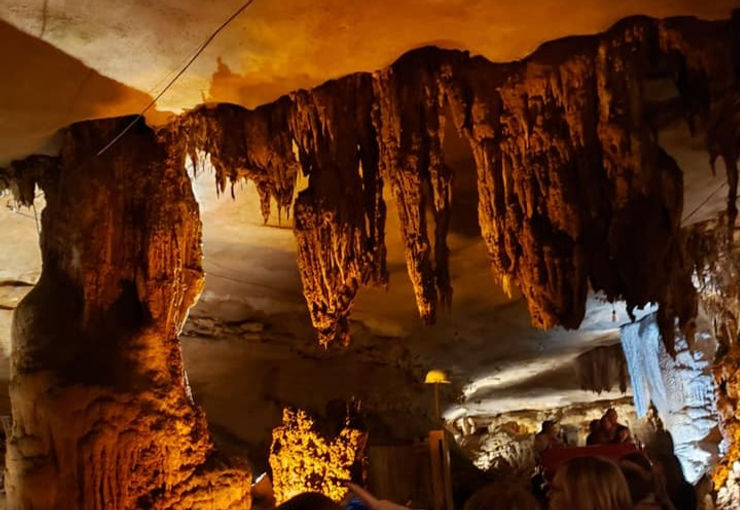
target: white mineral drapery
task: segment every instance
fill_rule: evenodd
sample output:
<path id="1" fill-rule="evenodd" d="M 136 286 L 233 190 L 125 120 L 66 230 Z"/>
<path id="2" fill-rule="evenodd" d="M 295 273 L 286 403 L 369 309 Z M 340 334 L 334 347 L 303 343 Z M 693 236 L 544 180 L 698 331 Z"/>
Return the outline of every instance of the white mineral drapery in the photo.
<path id="1" fill-rule="evenodd" d="M 698 349 L 692 352 L 683 336 L 677 335 L 675 360 L 669 355 L 661 339 L 655 314 L 650 314 L 640 321 L 622 326 L 620 336 L 630 375 L 637 417 L 644 417 L 652 401 L 665 427 L 673 437 L 675 452 L 681 462 L 688 481 L 695 482 L 702 475 L 712 454 L 700 443 L 717 424 L 714 411 L 715 407 L 713 385 L 708 354 Z M 706 339 L 698 338 L 697 342 L 704 343 Z"/>

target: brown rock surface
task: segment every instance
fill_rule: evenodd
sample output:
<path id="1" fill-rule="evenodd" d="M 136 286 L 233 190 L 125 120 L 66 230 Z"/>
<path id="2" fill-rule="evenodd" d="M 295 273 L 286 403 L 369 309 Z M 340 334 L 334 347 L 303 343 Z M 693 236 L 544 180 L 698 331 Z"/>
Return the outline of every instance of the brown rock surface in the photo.
<path id="1" fill-rule="evenodd" d="M 159 140 L 151 129 L 139 122 L 124 139 L 101 157 L 93 156 L 129 119 L 77 123 L 67 130 L 60 158 L 15 165 L 16 178 L 30 173 L 46 194 L 47 205 L 42 215 L 42 276 L 37 284 L 18 306 L 14 317 L 10 391 L 14 424 L 8 442 L 6 487 L 11 508 L 68 509 L 133 508 L 241 508 L 249 504 L 249 470 L 237 462 L 219 460 L 214 454 L 203 413 L 193 404 L 186 381 L 177 335 L 202 286 L 200 219 L 181 155 L 170 151 L 171 143 Z"/>
<path id="2" fill-rule="evenodd" d="M 452 297 L 446 237 L 454 202 L 451 191 L 452 175 L 441 149 L 447 111 L 463 137 L 469 142 L 478 167 L 479 221 L 497 279 L 507 288 L 517 284 L 527 300 L 533 324 L 545 328 L 560 325 L 576 329 L 583 318 L 588 288 L 603 291 L 610 300 L 624 298 L 630 310 L 651 302 L 660 304 L 660 320 L 668 349 L 671 350 L 674 319 L 688 332 L 697 305 L 686 265 L 682 262 L 680 232 L 683 198 L 682 174 L 675 161 L 660 147 L 653 112 L 660 110 L 645 89 L 656 80 L 673 81 L 680 101 L 670 104 L 693 125 L 695 117 L 705 120 L 712 101 L 735 82 L 730 72 L 738 56 L 733 52 L 733 21 L 706 22 L 692 18 L 657 20 L 645 17 L 627 18 L 602 35 L 568 38 L 543 45 L 527 59 L 509 64 L 496 64 L 465 53 L 424 47 L 402 57 L 391 66 L 372 75 L 356 73 L 308 91 L 301 91 L 270 106 L 291 111 L 289 126 L 273 124 L 270 131 L 284 141 L 269 151 L 280 161 L 291 160 L 286 141 L 295 140 L 308 186 L 296 200 L 296 234 L 299 240 L 299 268 L 314 324 L 324 344 L 336 339 L 347 340 L 347 318 L 360 283 L 385 282 L 383 181 L 388 181 L 397 204 L 408 269 L 421 318 L 432 323 L 438 300 L 447 304 Z M 186 114 L 219 136 L 198 135 L 194 145 L 216 155 L 217 177 L 222 188 L 224 176 L 236 179 L 244 153 L 232 152 L 237 147 L 228 135 L 251 112 L 223 105 Z M 277 179 L 268 168 L 259 177 L 289 190 L 292 173 Z M 726 136 L 715 142 L 728 151 L 734 139 Z M 428 238 L 428 215 L 434 222 L 434 244 Z"/>

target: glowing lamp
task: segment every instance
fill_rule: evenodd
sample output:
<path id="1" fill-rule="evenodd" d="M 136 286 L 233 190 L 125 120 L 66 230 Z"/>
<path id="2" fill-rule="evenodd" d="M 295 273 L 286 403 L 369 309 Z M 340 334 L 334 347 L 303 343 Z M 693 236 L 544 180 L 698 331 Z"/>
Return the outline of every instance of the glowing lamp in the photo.
<path id="1" fill-rule="evenodd" d="M 424 383 L 427 384 L 448 384 L 451 382 L 447 378 L 447 376 L 445 372 L 441 370 L 434 369 L 427 372 Z"/>

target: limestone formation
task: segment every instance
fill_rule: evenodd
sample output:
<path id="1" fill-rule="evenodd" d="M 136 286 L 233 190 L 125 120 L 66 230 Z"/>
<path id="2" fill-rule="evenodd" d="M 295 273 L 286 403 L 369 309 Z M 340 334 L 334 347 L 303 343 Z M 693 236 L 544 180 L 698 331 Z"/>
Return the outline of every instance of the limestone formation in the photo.
<path id="1" fill-rule="evenodd" d="M 628 367 L 637 418 L 642 418 L 654 411 L 661 423 L 671 436 L 672 447 L 669 453 L 674 453 L 680 459 L 684 474 L 691 483 L 696 483 L 715 459 L 716 443 L 712 438 L 717 425 L 715 393 L 710 364 L 716 347 L 713 337 L 706 327 L 706 322 L 702 319 L 691 349 L 685 337 L 677 335 L 675 344 L 676 352 L 670 355 L 661 340 L 655 314 L 650 314 L 639 321 L 621 326 L 620 337 Z"/>
<path id="2" fill-rule="evenodd" d="M 366 433 L 347 424 L 333 437 L 326 437 L 320 433 L 313 418 L 304 411 L 285 408 L 283 412 L 282 423 L 273 429 L 269 460 L 275 482 L 274 489 L 276 502 L 280 504 L 300 494 L 307 492 L 318 492 L 339 502 L 347 495 L 347 488 L 344 481 L 355 480 L 353 470 L 357 464 L 361 465 L 368 437 Z M 361 479 L 364 473 L 359 473 Z"/>
<path id="3" fill-rule="evenodd" d="M 582 389 L 592 391 L 600 394 L 604 391 L 610 391 L 616 386 L 624 394 L 627 390 L 629 375 L 625 358 L 620 343 L 599 346 L 580 355 L 574 360 L 576 376 Z"/>
<path id="4" fill-rule="evenodd" d="M 325 345 L 335 340 L 349 342 L 348 315 L 360 284 L 387 282 L 384 239 L 385 205 L 382 199 L 382 182 L 378 173 L 378 141 L 370 118 L 373 102 L 370 75 L 356 74 L 340 80 L 332 81 L 310 91 L 300 91 L 292 95 L 295 106 L 291 124 L 293 136 L 296 141 L 303 171 L 309 178 L 308 187 L 299 193 L 295 202 L 295 232 L 298 244 L 298 263 L 304 290 L 313 324 L 318 331 L 321 343 Z"/>
<path id="5" fill-rule="evenodd" d="M 495 275 L 507 290 L 517 284 L 528 302 L 534 325 L 547 328 L 557 324 L 576 329 L 583 318 L 588 286 L 613 299 L 625 299 L 629 309 L 652 302 L 659 303 L 659 320 L 669 352 L 676 318 L 687 334 L 697 307 L 689 270 L 681 254 L 682 173 L 672 158 L 660 147 L 657 132 L 665 115 L 684 116 L 693 128 L 697 122 L 708 122 L 710 107 L 737 85 L 732 69 L 739 57 L 732 30 L 737 21 L 704 22 L 689 17 L 664 20 L 636 17 L 624 20 L 602 35 L 569 38 L 547 43 L 525 60 L 499 65 L 463 52 L 426 48 L 408 53 L 389 67 L 370 75 L 363 72 L 335 80 L 312 90 L 298 92 L 252 112 L 232 105 L 201 107 L 185 115 L 181 123 L 201 127 L 184 132 L 190 144 L 211 154 L 219 183 L 245 175 L 270 192 L 290 189 L 294 173 L 274 174 L 279 164 L 294 168 L 292 139 L 309 184 L 294 203 L 303 290 L 322 343 L 348 339 L 348 316 L 360 284 L 386 283 L 382 185 L 388 182 L 398 208 L 408 270 L 422 319 L 433 322 L 438 302 L 448 304 L 452 296 L 446 239 L 453 207 L 452 172 L 443 159 L 442 142 L 445 121 L 451 120 L 469 143 L 478 168 L 479 221 Z M 245 122 L 264 123 L 265 111 L 280 111 L 262 132 L 275 136 L 259 139 L 274 166 L 254 163 L 252 144 L 240 142 Z M 736 123 L 715 120 L 721 135 L 712 139 L 711 154 L 736 159 Z M 663 104 L 645 92 L 649 81 L 672 80 L 679 95 Z M 734 166 L 728 164 L 728 178 L 732 183 Z M 433 237 L 428 234 L 430 219 L 435 224 Z"/>
<path id="6" fill-rule="evenodd" d="M 724 221 L 712 221 L 693 226 L 688 237 L 687 250 L 696 268 L 699 298 L 701 305 L 711 319 L 714 337 L 717 343 L 713 372 L 716 395 L 716 409 L 725 447 L 721 461 L 713 473 L 714 488 L 720 490 L 725 503 L 720 508 L 733 508 L 740 504 L 736 476 L 732 467 L 740 461 L 740 420 L 738 416 L 740 393 L 740 287 L 740 259 L 737 248 L 738 244 L 737 233 L 730 240 L 723 225 Z"/>
<path id="7" fill-rule="evenodd" d="M 196 171 L 202 162 L 199 151 L 206 152 L 215 171 L 217 191 L 224 192 L 228 180 L 232 186 L 241 179 L 254 181 L 259 194 L 263 216 L 266 222 L 270 214 L 271 198 L 277 203 L 278 212 L 288 211 L 293 199 L 294 186 L 298 167 L 292 148 L 292 141 L 288 126 L 291 103 L 283 99 L 251 111 L 232 104 L 203 105 L 178 118 L 174 123 L 175 140 L 188 155 Z"/>
<path id="8" fill-rule="evenodd" d="M 445 122 L 450 121 L 470 146 L 477 166 L 479 223 L 496 279 L 507 289 L 517 284 L 527 301 L 534 326 L 577 328 L 583 319 L 588 288 L 627 302 L 628 309 L 657 302 L 661 336 L 671 354 L 676 321 L 690 339 L 697 302 L 691 276 L 694 264 L 686 249 L 692 242 L 681 229 L 683 187 L 681 170 L 659 144 L 658 128 L 671 118 L 684 117 L 691 127 L 709 123 L 711 157 L 723 156 L 728 170 L 730 219 L 734 221 L 737 147 L 737 107 L 716 107 L 736 93 L 740 75 L 738 14 L 732 20 L 709 22 L 688 18 L 661 20 L 639 17 L 625 19 L 603 34 L 562 39 L 542 46 L 527 59 L 499 65 L 464 52 L 425 48 L 411 52 L 386 69 L 343 77 L 311 90 L 301 90 L 252 111 L 231 104 L 205 105 L 181 116 L 157 135 L 141 123 L 99 158 L 95 153 L 115 136 L 127 119 L 83 122 L 70 127 L 60 158 L 32 157 L 0 171 L 0 187 L 12 189 L 20 201 L 31 204 L 38 183 L 48 199 L 42 222 L 43 275 L 15 313 L 12 394 L 14 421 L 8 464 L 10 498 L 21 508 L 101 508 L 105 499 L 119 507 L 180 508 L 188 501 L 225 508 L 247 503 L 249 474 L 214 460 L 203 417 L 189 398 L 177 340 L 178 331 L 202 284 L 197 207 L 183 167 L 186 154 L 197 163 L 205 153 L 214 167 L 219 191 L 245 177 L 257 185 L 266 219 L 273 199 L 281 210 L 293 209 L 300 273 L 310 315 L 323 344 L 348 341 L 350 309 L 362 284 L 386 284 L 384 183 L 397 203 L 408 268 L 421 318 L 433 322 L 439 302 L 447 305 L 452 295 L 446 236 L 454 209 L 452 174 L 441 149 Z M 654 100 L 646 90 L 655 81 L 669 81 L 678 93 L 669 100 Z M 725 350 L 732 360 L 737 322 L 732 319 Z M 308 177 L 308 187 L 293 197 L 298 168 Z M 738 370 L 728 361 L 722 381 L 733 381 Z M 721 385 L 734 410 L 736 394 Z M 41 483 L 50 488 L 42 493 L 32 490 Z"/>
<path id="9" fill-rule="evenodd" d="M 15 310 L 10 390 L 13 424 L 8 442 L 6 487 L 10 508 L 89 510 L 111 508 L 189 509 L 232 509 L 249 507 L 250 472 L 242 463 L 217 458 L 210 441 L 205 416 L 192 402 L 186 380 L 177 336 L 189 309 L 199 296 L 203 281 L 199 210 L 185 171 L 183 153 L 171 151 L 172 142 L 160 139 L 140 121 L 126 137 L 99 158 L 94 154 L 128 122 L 127 118 L 80 123 L 67 128 L 60 158 L 35 158 L 12 166 L 13 181 L 22 184 L 18 198 L 27 202 L 33 199 L 34 182 L 43 189 L 47 204 L 42 216 L 41 244 L 43 268 L 39 281 Z"/>
<path id="10" fill-rule="evenodd" d="M 374 111 L 374 120 L 380 144 L 381 172 L 383 179 L 390 182 L 398 211 L 408 273 L 414 289 L 420 316 L 429 323 L 435 320 L 438 291 L 441 302 L 449 305 L 452 295 L 448 265 L 449 253 L 446 243 L 451 211 L 451 171 L 445 164 L 442 152 L 442 136 L 444 124 L 444 98 L 441 87 L 439 62 L 442 57 L 456 54 L 432 50 L 413 52 L 401 58 L 390 67 L 375 74 L 374 85 L 377 107 Z M 432 211 L 435 226 L 434 245 L 434 259 L 428 235 L 427 209 Z"/>

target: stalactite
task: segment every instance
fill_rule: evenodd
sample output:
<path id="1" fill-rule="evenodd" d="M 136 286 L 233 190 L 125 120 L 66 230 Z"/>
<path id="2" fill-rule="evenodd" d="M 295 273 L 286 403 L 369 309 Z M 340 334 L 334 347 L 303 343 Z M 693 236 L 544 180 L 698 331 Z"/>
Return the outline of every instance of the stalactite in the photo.
<path id="1" fill-rule="evenodd" d="M 297 142 L 303 172 L 311 179 L 295 204 L 300 269 L 309 310 L 323 344 L 336 339 L 347 340 L 347 318 L 360 283 L 385 282 L 382 182 L 389 181 L 399 214 L 408 270 L 422 319 L 433 322 L 438 300 L 448 305 L 452 295 L 446 239 L 452 206 L 452 173 L 445 163 L 441 148 L 447 108 L 462 136 L 469 141 L 478 169 L 479 221 L 495 275 L 507 290 L 518 284 L 528 303 L 533 325 L 577 327 L 583 318 L 588 287 L 603 291 L 609 299 L 625 298 L 629 309 L 657 301 L 664 340 L 670 352 L 676 318 L 688 337 L 696 305 L 689 269 L 681 255 L 682 172 L 658 143 L 658 112 L 671 117 L 677 104 L 693 129 L 727 87 L 736 86 L 732 68 L 738 57 L 733 41 L 734 21 L 704 22 L 689 17 L 661 20 L 635 16 L 620 22 L 602 35 L 566 38 L 546 44 L 522 61 L 499 65 L 463 52 L 425 48 L 408 53 L 389 67 L 373 74 L 351 75 L 309 91 L 301 91 L 253 113 L 230 105 L 199 108 L 185 116 L 193 147 L 210 152 L 222 189 L 226 178 L 237 179 L 237 168 L 245 167 L 255 144 L 242 142 L 247 126 L 268 116 L 281 119 L 259 133 L 279 134 L 278 143 L 256 137 L 280 163 L 291 165 L 288 140 Z M 648 80 L 673 79 L 680 101 L 656 106 L 644 91 Z M 714 123 L 730 127 L 714 138 L 724 150 L 736 149 L 736 123 Z M 263 183 L 286 182 L 262 162 L 256 166 Z M 434 220 L 434 248 L 428 235 L 427 211 Z M 271 185 L 271 189 L 290 189 L 287 185 Z"/>
<path id="2" fill-rule="evenodd" d="M 173 127 L 178 141 L 189 155 L 195 167 L 198 160 L 197 150 L 207 153 L 214 168 L 218 191 L 224 192 L 228 180 L 231 184 L 233 197 L 233 186 L 241 177 L 253 181 L 260 197 L 262 213 L 266 223 L 270 213 L 270 199 L 276 200 L 278 212 L 288 211 L 293 199 L 293 193 L 298 167 L 292 148 L 292 137 L 288 125 L 293 104 L 286 96 L 275 102 L 252 110 L 231 104 L 202 105 L 178 118 Z"/>
<path id="3" fill-rule="evenodd" d="M 298 243 L 298 261 L 304 292 L 313 324 L 318 330 L 320 343 L 326 345 L 335 340 L 349 342 L 348 316 L 359 286 L 371 282 L 384 284 L 387 280 L 384 239 L 385 205 L 382 199 L 382 182 L 378 173 L 378 149 L 375 131 L 370 121 L 370 112 L 373 106 L 373 93 L 370 74 L 355 74 L 323 85 L 310 91 L 299 91 L 292 95 L 295 106 L 291 124 L 303 170 L 309 177 L 308 187 L 299 193 L 295 203 L 295 231 Z"/>
<path id="4" fill-rule="evenodd" d="M 23 206 L 29 207 L 34 204 L 36 189 L 36 184 L 48 175 L 52 174 L 58 163 L 57 158 L 43 155 L 34 155 L 24 159 L 11 162 L 8 168 L 0 168 L 0 192 L 4 190 L 10 191 L 16 201 Z"/>
<path id="5" fill-rule="evenodd" d="M 716 406 L 720 427 L 726 446 L 722 460 L 716 467 L 713 474 L 714 488 L 719 491 L 723 503 L 718 508 L 735 508 L 740 501 L 737 491 L 737 474 L 732 468 L 740 459 L 740 421 L 738 412 L 740 392 L 740 256 L 737 235 L 728 240 L 726 229 L 722 227 L 725 218 L 719 219 L 690 226 L 687 236 L 687 256 L 695 267 L 699 299 L 702 307 L 712 320 L 717 347 L 713 368 L 713 374 L 717 397 Z"/>
<path id="6" fill-rule="evenodd" d="M 185 114 L 174 126 L 175 133 L 183 142 L 183 147 L 192 157 L 197 149 L 208 153 L 216 171 L 217 186 L 224 191 L 227 180 L 233 184 L 241 175 L 256 182 L 261 197 L 263 213 L 267 219 L 270 197 L 274 197 L 282 209 L 290 207 L 298 162 L 309 179 L 308 188 L 299 194 L 294 204 L 295 230 L 298 243 L 298 261 L 305 295 L 313 323 L 319 333 L 320 342 L 325 345 L 337 340 L 346 343 L 349 339 L 347 318 L 360 284 L 387 283 L 384 240 L 385 204 L 382 199 L 382 182 L 379 176 L 377 138 L 369 116 L 374 102 L 370 74 L 356 74 L 309 91 L 300 91 L 275 103 L 250 111 L 235 105 L 224 104 L 199 107 Z M 293 151 L 294 142 L 299 156 L 297 162 Z"/>
<path id="7" fill-rule="evenodd" d="M 621 22 L 602 36 L 570 38 L 546 44 L 525 61 L 501 66 L 479 58 L 443 66 L 442 75 L 456 124 L 469 141 L 478 167 L 479 220 L 495 271 L 506 287 L 517 282 L 527 300 L 534 325 L 577 327 L 583 317 L 587 286 L 604 291 L 610 299 L 624 297 L 630 309 L 651 302 L 660 303 L 667 346 L 671 344 L 674 316 L 688 329 L 696 307 L 689 272 L 682 266 L 679 227 L 682 205 L 682 174 L 673 159 L 660 148 L 646 113 L 648 103 L 643 90 L 647 79 L 670 75 L 672 69 L 658 43 L 659 22 L 648 18 L 632 18 Z"/>
<path id="8" fill-rule="evenodd" d="M 358 73 L 307 91 L 301 91 L 252 111 L 231 104 L 202 106 L 180 117 L 174 124 L 175 144 L 195 156 L 200 149 L 210 155 L 220 189 L 243 176 L 256 182 L 266 217 L 271 196 L 281 208 L 289 207 L 298 164 L 292 151 L 295 143 L 309 184 L 294 203 L 301 275 L 308 306 L 322 343 L 348 339 L 348 315 L 360 284 L 386 282 L 382 183 L 388 181 L 398 208 L 408 268 L 421 318 L 433 322 L 438 300 L 448 304 L 452 295 L 446 239 L 452 207 L 452 172 L 445 164 L 441 148 L 446 111 L 471 147 L 478 169 L 479 221 L 495 275 L 507 290 L 518 284 L 528 304 L 535 326 L 577 328 L 583 318 L 588 287 L 603 291 L 609 299 L 625 298 L 629 310 L 652 302 L 659 303 L 659 320 L 669 352 L 676 319 L 689 338 L 696 302 L 688 265 L 681 255 L 682 174 L 675 162 L 659 145 L 657 127 L 667 119 L 683 114 L 694 128 L 725 93 L 736 86 L 740 70 L 736 12 L 730 21 L 705 22 L 691 18 L 656 20 L 644 16 L 625 19 L 601 35 L 568 38 L 548 43 L 522 61 L 499 65 L 463 52 L 426 48 L 413 51 L 374 75 Z M 727 160 L 732 194 L 737 147 L 737 123 L 728 108 L 720 108 L 720 118 L 711 125 L 711 158 L 721 155 Z M 674 80 L 679 100 L 657 105 L 645 91 L 649 80 Z M 428 232 L 427 213 L 435 220 L 433 249 Z"/>
<path id="9" fill-rule="evenodd" d="M 22 194 L 26 203 L 33 198 L 33 182 L 42 186 L 47 203 L 42 215 L 41 245 L 43 268 L 39 282 L 19 304 L 14 315 L 10 393 L 13 422 L 8 442 L 6 487 L 10 508 L 98 510 L 109 508 L 183 509 L 188 508 L 232 509 L 249 507 L 250 471 L 241 463 L 217 458 L 210 441 L 205 417 L 192 401 L 187 386 L 177 336 L 188 311 L 202 290 L 201 231 L 198 209 L 184 166 L 183 154 L 172 140 L 160 140 L 142 121 L 101 157 L 93 154 L 127 124 L 128 118 L 76 123 L 67 130 L 59 159 L 13 164 L 17 183 L 32 183 Z"/>
<path id="10" fill-rule="evenodd" d="M 478 57 L 466 64 L 460 80 L 456 80 L 454 70 L 448 80 L 447 89 L 456 122 L 471 144 L 478 170 L 479 221 L 495 272 L 506 288 L 517 283 L 527 299 L 533 323 L 542 328 L 558 324 L 576 328 L 583 316 L 587 282 L 586 245 L 589 232 L 583 223 L 604 218 L 596 209 L 604 203 L 600 196 L 598 146 L 595 140 L 593 38 L 543 48 L 524 62 L 505 65 L 492 64 Z"/>
<path id="11" fill-rule="evenodd" d="M 582 389 L 600 393 L 604 391 L 610 391 L 616 385 L 622 393 L 626 392 L 629 375 L 623 351 L 621 345 L 617 344 L 597 347 L 578 356 L 575 361 L 576 374 L 579 384 Z"/>
<path id="12" fill-rule="evenodd" d="M 441 304 L 449 305 L 452 295 L 449 271 L 449 252 L 446 241 L 450 218 L 452 173 L 443 160 L 442 141 L 444 126 L 443 98 L 441 93 L 437 63 L 441 53 L 434 48 L 410 53 L 375 75 L 374 85 L 378 106 L 374 111 L 374 123 L 378 132 L 382 177 L 390 182 L 397 206 L 404 243 L 408 274 L 414 287 L 419 314 L 427 323 L 435 320 L 438 291 Z M 427 231 L 427 206 L 430 199 L 435 222 L 434 261 Z"/>

